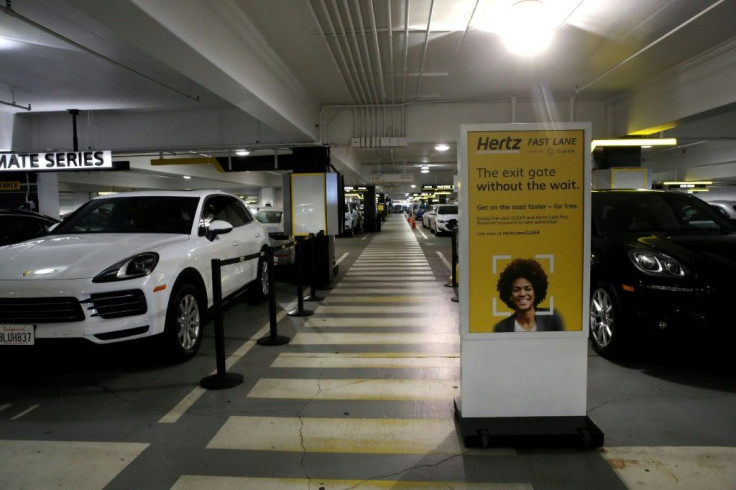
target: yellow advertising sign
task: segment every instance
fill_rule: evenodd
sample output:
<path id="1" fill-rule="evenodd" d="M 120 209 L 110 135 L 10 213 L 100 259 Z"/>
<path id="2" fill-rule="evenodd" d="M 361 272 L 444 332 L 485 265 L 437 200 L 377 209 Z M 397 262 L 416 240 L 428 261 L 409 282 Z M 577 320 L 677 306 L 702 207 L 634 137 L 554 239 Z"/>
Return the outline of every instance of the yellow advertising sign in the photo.
<path id="1" fill-rule="evenodd" d="M 21 188 L 21 182 L 19 181 L 0 181 L 0 191 L 13 191 L 20 190 Z"/>
<path id="2" fill-rule="evenodd" d="M 548 129 L 520 131 L 467 131 L 467 189 L 469 268 L 468 275 L 469 333 L 544 331 L 582 331 L 584 268 L 584 208 L 586 143 L 584 129 L 558 130 Z"/>

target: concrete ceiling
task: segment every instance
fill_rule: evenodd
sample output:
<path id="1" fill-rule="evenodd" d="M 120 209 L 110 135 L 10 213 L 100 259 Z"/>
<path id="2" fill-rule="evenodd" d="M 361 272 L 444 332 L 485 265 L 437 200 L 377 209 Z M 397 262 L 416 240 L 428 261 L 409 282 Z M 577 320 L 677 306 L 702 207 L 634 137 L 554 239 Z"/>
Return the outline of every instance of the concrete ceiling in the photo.
<path id="1" fill-rule="evenodd" d="M 343 156 L 348 183 L 363 184 L 371 173 L 414 174 L 416 183 L 451 183 L 456 163 L 455 147 L 444 153 L 433 150 L 434 143 L 447 142 L 442 132 L 414 137 L 403 114 L 407 107 L 423 104 L 483 104 L 516 100 L 566 100 L 574 96 L 575 103 L 602 103 L 619 98 L 677 68 L 724 49 L 731 49 L 735 38 L 736 0 L 548 0 L 547 19 L 556 31 L 550 50 L 536 58 L 512 55 L 499 38 L 511 0 L 18 0 L 5 1 L 0 13 L 0 113 L 46 116 L 77 108 L 85 118 L 145 118 L 154 113 L 239 113 L 257 129 L 242 135 L 242 144 L 257 146 L 321 143 L 334 145 Z M 407 143 L 382 147 L 350 144 L 363 117 L 367 124 L 357 136 L 406 137 Z M 351 110 L 352 135 L 333 130 L 338 111 Z M 148 142 L 142 147 L 109 144 L 130 154 L 155 150 Z M 417 172 L 420 164 L 429 164 L 433 172 L 425 177 Z M 241 143 L 230 138 L 220 149 L 230 151 Z M 166 143 L 160 150 L 187 145 Z M 216 151 L 194 146 L 188 150 Z"/>

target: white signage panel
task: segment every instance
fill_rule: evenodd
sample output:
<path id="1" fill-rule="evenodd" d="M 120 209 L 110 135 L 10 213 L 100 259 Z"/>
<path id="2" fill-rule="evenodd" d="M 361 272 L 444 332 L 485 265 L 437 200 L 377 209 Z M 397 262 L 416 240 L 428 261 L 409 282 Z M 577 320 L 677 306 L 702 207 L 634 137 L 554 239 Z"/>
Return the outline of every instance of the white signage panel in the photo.
<path id="1" fill-rule="evenodd" d="M 111 151 L 91 151 L 52 152 L 38 153 L 8 153 L 0 154 L 0 172 L 25 171 L 63 171 L 109 169 L 113 169 Z"/>

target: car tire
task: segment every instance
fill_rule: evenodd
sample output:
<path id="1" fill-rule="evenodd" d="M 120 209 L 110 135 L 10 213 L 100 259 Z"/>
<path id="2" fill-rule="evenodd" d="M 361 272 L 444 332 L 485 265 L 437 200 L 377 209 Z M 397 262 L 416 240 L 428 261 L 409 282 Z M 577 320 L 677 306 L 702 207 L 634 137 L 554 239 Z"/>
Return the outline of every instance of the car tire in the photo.
<path id="1" fill-rule="evenodd" d="M 259 303 L 264 302 L 268 297 L 271 285 L 269 279 L 268 269 L 269 265 L 264 253 L 258 260 L 257 268 L 258 267 L 256 280 L 251 285 L 249 291 L 249 295 L 252 302 Z"/>
<path id="2" fill-rule="evenodd" d="M 201 292 L 193 285 L 189 283 L 185 283 L 176 286 L 170 297 L 166 315 L 166 322 L 164 336 L 165 346 L 170 358 L 176 362 L 183 362 L 193 357 L 199 350 L 203 338 L 204 312 Z"/>
<path id="3" fill-rule="evenodd" d="M 589 325 L 589 335 L 592 347 L 598 353 L 605 356 L 611 356 L 623 353 L 626 333 L 621 327 L 623 315 L 617 298 L 610 284 L 601 283 L 593 287 L 590 298 Z"/>

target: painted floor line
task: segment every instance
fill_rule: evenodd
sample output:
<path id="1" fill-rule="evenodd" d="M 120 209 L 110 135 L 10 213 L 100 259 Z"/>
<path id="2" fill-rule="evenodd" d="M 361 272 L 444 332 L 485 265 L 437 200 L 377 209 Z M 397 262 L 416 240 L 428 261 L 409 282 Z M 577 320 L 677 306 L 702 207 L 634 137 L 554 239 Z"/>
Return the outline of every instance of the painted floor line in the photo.
<path id="1" fill-rule="evenodd" d="M 464 454 L 468 452 L 460 443 L 453 419 L 395 419 L 280 417 L 231 416 L 207 445 L 206 449 L 250 450 L 321 453 L 408 454 L 436 454 L 447 455 Z M 489 452 L 488 456 L 515 456 L 516 452 L 509 448 L 500 448 Z M 476 450 L 475 454 L 486 454 Z"/>
<path id="2" fill-rule="evenodd" d="M 0 460 L 6 469 L 15 469 L 15 471 L 4 471 L 0 487 L 10 489 L 41 489 L 62 488 L 80 490 L 100 489 L 105 487 L 150 445 L 146 443 L 94 442 L 70 441 L 12 440 L 0 440 Z"/>
<path id="3" fill-rule="evenodd" d="M 732 447 L 604 447 L 598 451 L 623 482 L 629 489 L 640 488 L 650 490 L 704 489 L 708 488 L 717 489 L 736 488 L 736 448 Z"/>
<path id="4" fill-rule="evenodd" d="M 333 296 L 331 292 L 321 303 L 334 303 L 338 302 L 343 303 L 422 303 L 426 304 L 430 307 L 436 303 L 437 298 L 433 296 L 419 295 L 415 296 L 371 295 L 343 295 Z"/>
<path id="5" fill-rule="evenodd" d="M 397 287 L 378 288 L 362 288 L 358 290 L 355 288 L 343 288 L 338 286 L 329 291 L 328 296 L 340 295 L 361 296 L 368 296 L 379 295 L 390 296 L 396 294 L 402 294 L 420 292 L 422 296 L 435 296 L 443 294 L 449 294 L 449 289 L 437 287 L 435 288 L 419 287 L 413 288 Z"/>
<path id="6" fill-rule="evenodd" d="M 287 399 L 333 400 L 369 400 L 392 401 L 452 401 L 459 393 L 459 383 L 457 379 L 436 380 L 393 379 L 286 379 L 260 378 L 246 396 L 249 398 Z"/>
<path id="7" fill-rule="evenodd" d="M 378 354 L 354 353 L 319 353 L 315 354 L 293 353 L 281 353 L 272 363 L 270 367 L 275 368 L 313 368 L 317 369 L 328 368 L 370 368 L 411 369 L 426 369 L 435 368 L 456 370 L 460 368 L 460 356 L 451 357 L 447 356 L 409 355 L 402 355 L 388 356 L 383 353 Z"/>
<path id="8" fill-rule="evenodd" d="M 300 479 L 222 476 L 182 475 L 170 490 L 199 490 L 205 488 L 211 490 L 301 490 L 313 488 L 376 490 L 445 490 L 449 489 L 462 490 L 532 490 L 533 486 L 528 483 L 472 483 L 448 481 L 372 480 L 368 481 L 360 480 L 326 479 L 322 478 Z"/>
<path id="9" fill-rule="evenodd" d="M 438 313 L 437 309 L 445 309 L 443 308 L 429 308 L 425 305 L 395 306 L 391 306 L 383 305 L 379 306 L 365 305 L 358 305 L 336 306 L 329 305 L 325 306 L 320 306 L 315 309 L 314 313 L 318 315 L 321 314 L 360 314 L 364 313 L 371 314 L 387 314 L 410 313 L 423 314 L 427 316 Z"/>
<path id="10" fill-rule="evenodd" d="M 35 404 L 34 404 L 25 410 L 10 418 L 10 420 L 17 420 L 38 408 L 41 405 Z"/>
<path id="11" fill-rule="evenodd" d="M 447 260 L 447 259 L 442 252 L 438 251 L 437 250 L 437 255 L 438 255 L 440 259 L 447 268 L 447 269 L 451 271 L 452 270 L 452 266 L 451 262 Z"/>
<path id="12" fill-rule="evenodd" d="M 173 408 L 158 421 L 158 423 L 176 423 L 180 418 L 207 390 L 197 385 Z M 257 340 L 265 336 L 270 330 L 270 320 L 250 339 L 246 341 L 230 356 L 226 360 L 226 369 L 228 370 L 238 361 L 256 344 Z M 296 301 L 293 301 L 277 314 L 277 322 L 281 320 L 287 313 L 296 307 Z M 209 374 L 214 374 L 218 371 L 214 370 Z"/>
<path id="13" fill-rule="evenodd" d="M 361 318 L 351 317 L 319 318 L 311 317 L 307 319 L 303 326 L 313 328 L 336 327 L 422 327 L 428 329 L 439 327 L 453 328 L 457 329 L 458 321 L 457 316 L 447 316 L 433 317 L 428 319 L 415 317 L 405 318 L 381 318 L 371 317 Z"/>
<path id="14" fill-rule="evenodd" d="M 421 333 L 302 333 L 297 334 L 291 341 L 291 345 L 398 345 L 415 344 L 419 345 L 430 344 L 457 344 L 461 341 L 459 334 L 442 332 L 438 333 L 425 332 Z"/>

